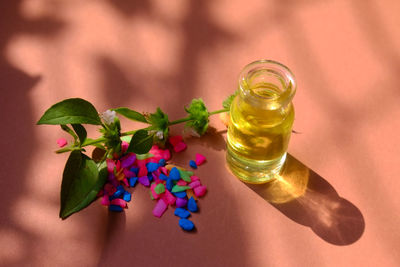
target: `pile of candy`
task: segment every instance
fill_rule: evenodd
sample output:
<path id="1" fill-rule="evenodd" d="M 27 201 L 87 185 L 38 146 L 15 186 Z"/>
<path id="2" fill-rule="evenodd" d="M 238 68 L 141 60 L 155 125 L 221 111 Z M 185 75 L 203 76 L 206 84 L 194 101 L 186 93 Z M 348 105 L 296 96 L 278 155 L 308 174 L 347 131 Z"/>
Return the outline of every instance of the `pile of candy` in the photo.
<path id="1" fill-rule="evenodd" d="M 120 212 L 127 208 L 127 202 L 131 201 L 131 193 L 125 190 L 123 186 L 130 187 L 135 187 L 137 183 L 150 188 L 150 197 L 157 202 L 153 210 L 153 215 L 160 218 L 169 206 L 176 206 L 174 214 L 180 218 L 179 222 L 179 226 L 186 231 L 190 231 L 194 229 L 194 223 L 187 218 L 192 214 L 189 212 L 197 212 L 198 208 L 196 200 L 204 195 L 207 190 L 206 186 L 202 185 L 199 178 L 194 173 L 183 168 L 166 163 L 171 157 L 169 149 L 164 150 L 155 145 L 150 150 L 147 158 L 139 158 L 140 156 L 133 153 L 126 153 L 129 144 L 123 141 L 122 146 L 123 156 L 112 159 L 107 159 L 108 177 L 108 181 L 98 195 L 101 199 L 101 204 L 109 207 L 109 211 L 115 211 Z M 169 140 L 175 152 L 180 152 L 187 148 L 181 136 L 172 136 Z M 194 169 L 203 164 L 207 160 L 202 154 L 196 154 L 195 160 L 191 160 L 189 164 Z"/>

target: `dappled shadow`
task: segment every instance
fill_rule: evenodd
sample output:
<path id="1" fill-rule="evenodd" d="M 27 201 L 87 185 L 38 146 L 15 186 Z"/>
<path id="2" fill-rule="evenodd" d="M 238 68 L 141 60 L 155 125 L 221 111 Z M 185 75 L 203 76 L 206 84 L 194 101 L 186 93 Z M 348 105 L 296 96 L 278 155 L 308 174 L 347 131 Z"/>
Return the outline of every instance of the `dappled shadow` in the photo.
<path id="1" fill-rule="evenodd" d="M 367 0 L 363 1 L 350 1 L 355 17 L 363 34 L 368 40 L 367 44 L 371 47 L 371 51 L 376 54 L 379 59 L 380 57 L 379 63 L 384 63 L 387 67 L 387 72 L 390 73 L 392 78 L 396 79 L 397 83 L 399 79 L 400 65 L 400 54 L 390 34 L 384 26 L 384 18 L 379 14 L 377 5 L 374 1 Z"/>
<path id="2" fill-rule="evenodd" d="M 0 90 L 1 94 L 0 101 L 0 107 L 2 115 L 2 129 L 0 133 L 0 146 L 2 150 L 0 161 L 4 163 L 0 170 L 0 185 L 2 192 L 0 207 L 2 214 L 0 221 L 2 234 L 0 240 L 9 233 L 18 233 L 14 241 L 21 244 L 20 250 L 11 252 L 19 255 L 1 257 L 0 261 L 8 266 L 24 266 L 33 259 L 33 252 L 36 241 L 42 238 L 23 228 L 15 220 L 15 204 L 28 193 L 26 183 L 28 176 L 27 171 L 31 163 L 32 156 L 38 141 L 33 129 L 36 118 L 32 117 L 33 109 L 29 95 L 31 91 L 42 79 L 41 75 L 29 75 L 13 66 L 8 60 L 7 49 L 10 41 L 19 34 L 39 36 L 41 38 L 53 38 L 64 26 L 63 22 L 51 16 L 45 16 L 35 19 L 26 19 L 20 13 L 21 1 L 0 1 Z"/>
<path id="3" fill-rule="evenodd" d="M 357 241 L 362 235 L 365 228 L 365 224 L 363 216 L 359 209 L 353 204 L 347 200 L 339 196 L 335 189 L 329 183 L 316 173 L 307 167 L 292 156 L 288 155 L 287 160 L 280 176 L 276 179 L 266 184 L 257 185 L 245 184 L 286 216 L 299 224 L 310 227 L 312 231 L 325 241 L 335 245 L 348 245 Z"/>
<path id="4" fill-rule="evenodd" d="M 134 1 L 118 0 L 107 0 L 110 4 L 112 6 L 122 14 L 126 16 L 141 15 L 150 13 L 152 8 L 152 4 L 151 1 L 145 0 Z"/>
<path id="5" fill-rule="evenodd" d="M 140 75 L 134 76 L 129 76 L 125 69 L 120 66 L 114 61 L 111 58 L 104 56 L 97 58 L 98 66 L 103 74 L 100 79 L 102 83 L 102 92 L 104 95 L 110 108 L 114 108 L 123 106 L 127 106 L 131 108 L 134 108 L 135 103 L 140 103 L 152 98 L 151 93 L 146 90 L 142 90 L 140 81 L 144 79 L 144 77 L 140 77 Z M 131 69 L 129 73 L 132 75 L 135 71 Z M 130 101 L 133 99 L 135 101 Z"/>

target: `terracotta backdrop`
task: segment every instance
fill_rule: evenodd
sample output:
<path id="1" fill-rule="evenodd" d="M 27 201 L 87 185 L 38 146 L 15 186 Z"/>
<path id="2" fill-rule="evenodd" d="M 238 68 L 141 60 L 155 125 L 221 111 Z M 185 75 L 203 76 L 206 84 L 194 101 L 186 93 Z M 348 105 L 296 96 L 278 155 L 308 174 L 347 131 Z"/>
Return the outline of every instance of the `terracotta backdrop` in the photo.
<path id="1" fill-rule="evenodd" d="M 0 105 L 2 117 L 0 143 L 0 190 L 0 265 L 5 266 L 387 266 L 400 266 L 400 184 L 399 179 L 400 85 L 400 0 L 217 0 L 210 1 L 46 0 L 14 0 L 0 2 Z M 51 104 L 66 98 L 80 97 L 91 101 L 99 111 L 124 105 L 149 113 L 159 106 L 174 120 L 184 115 L 183 106 L 195 97 L 202 97 L 211 111 L 220 108 L 222 100 L 236 89 L 238 74 L 245 64 L 261 58 L 274 59 L 290 67 L 297 77 L 298 89 L 294 102 L 296 110 L 295 131 L 288 149 L 291 155 L 285 176 L 286 185 L 277 183 L 259 187 L 249 187 L 237 180 L 225 167 L 224 127 L 217 117 L 212 118 L 213 131 L 201 139 L 188 138 L 189 149 L 172 160 L 183 165 L 198 152 L 205 154 L 209 162 L 196 171 L 210 191 L 199 203 L 201 212 L 192 216 L 198 232 L 188 234 L 181 230 L 171 208 L 160 220 L 151 214 L 154 204 L 143 187 L 136 188 L 128 210 L 122 214 L 111 214 L 98 202 L 63 222 L 58 217 L 61 177 L 67 154 L 55 155 L 57 138 L 66 136 L 58 127 L 34 125 L 42 114 Z M 135 125 L 123 119 L 123 130 L 131 130 Z M 99 136 L 95 126 L 89 128 L 89 137 Z M 178 134 L 183 128 L 175 127 L 171 130 Z"/>

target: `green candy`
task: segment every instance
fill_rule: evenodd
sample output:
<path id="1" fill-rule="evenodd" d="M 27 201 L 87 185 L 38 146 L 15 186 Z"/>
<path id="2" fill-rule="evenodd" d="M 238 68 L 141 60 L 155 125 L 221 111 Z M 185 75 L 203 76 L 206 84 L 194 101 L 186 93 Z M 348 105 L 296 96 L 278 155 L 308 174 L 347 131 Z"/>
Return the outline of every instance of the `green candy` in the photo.
<path id="1" fill-rule="evenodd" d="M 154 189 L 154 190 L 158 195 L 164 192 L 165 192 L 165 188 L 164 184 L 161 184 L 161 183 L 157 185 Z"/>
<path id="2" fill-rule="evenodd" d="M 184 186 L 176 185 L 173 187 L 171 192 L 173 193 L 180 192 L 184 191 L 188 189 L 190 189 L 192 188 L 188 186 Z"/>
<path id="3" fill-rule="evenodd" d="M 193 172 L 189 171 L 179 170 L 182 181 L 183 180 L 187 182 L 191 182 L 190 176 L 194 175 L 193 174 Z"/>

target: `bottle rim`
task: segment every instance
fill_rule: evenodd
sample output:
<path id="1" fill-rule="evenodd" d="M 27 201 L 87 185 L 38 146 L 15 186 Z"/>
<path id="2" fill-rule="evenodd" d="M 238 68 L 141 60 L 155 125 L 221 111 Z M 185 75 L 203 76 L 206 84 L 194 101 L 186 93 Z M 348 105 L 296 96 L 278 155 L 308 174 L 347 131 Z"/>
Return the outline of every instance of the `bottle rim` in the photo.
<path id="1" fill-rule="evenodd" d="M 276 101 L 280 102 L 282 104 L 288 104 L 292 99 L 296 91 L 297 87 L 295 77 L 291 70 L 288 67 L 281 63 L 273 60 L 262 59 L 250 63 L 244 67 L 240 73 L 239 78 L 239 83 L 240 93 L 246 97 L 250 97 L 254 99 L 254 101 L 261 101 L 265 102 Z M 275 97 L 262 95 L 252 92 L 249 87 L 250 79 L 256 72 L 264 71 L 268 73 L 268 75 L 275 75 L 279 79 L 281 83 L 276 86 L 281 86 L 281 91 L 279 96 Z"/>

